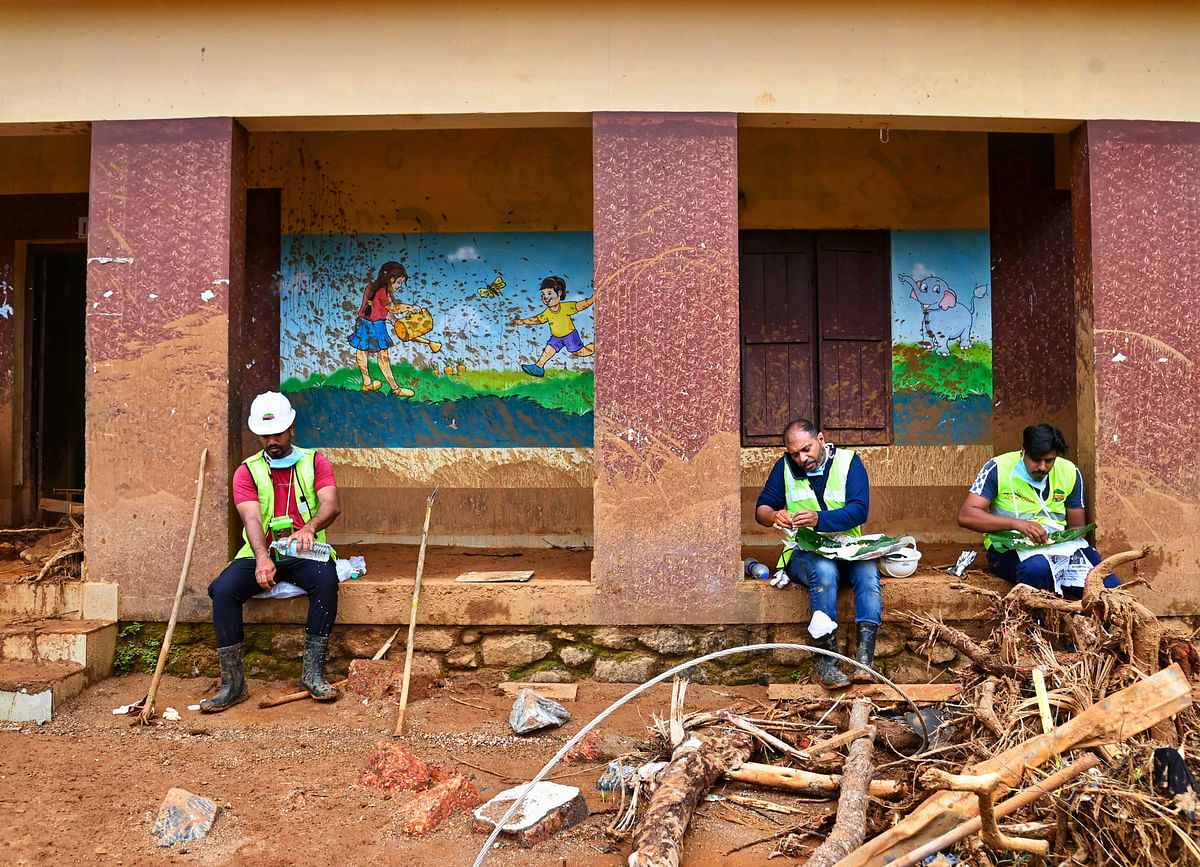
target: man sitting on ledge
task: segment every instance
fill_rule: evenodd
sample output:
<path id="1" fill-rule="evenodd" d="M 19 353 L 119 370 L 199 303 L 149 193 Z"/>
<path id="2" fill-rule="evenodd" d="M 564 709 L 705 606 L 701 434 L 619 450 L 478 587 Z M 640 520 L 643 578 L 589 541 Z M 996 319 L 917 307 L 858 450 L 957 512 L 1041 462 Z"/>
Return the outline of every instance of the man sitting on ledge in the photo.
<path id="1" fill-rule="evenodd" d="M 1085 526 L 1084 484 L 1078 467 L 1064 457 L 1068 447 L 1062 431 L 1048 424 L 1036 424 L 1023 429 L 1023 449 L 996 456 L 983 466 L 959 510 L 958 525 L 984 534 L 989 564 L 994 573 L 1012 584 L 1022 583 L 1069 598 L 1080 598 L 1087 572 L 1102 559 L 1098 551 L 1083 537 L 1054 543 L 1050 536 Z M 1105 587 L 1115 587 L 1121 583 L 1115 575 L 1105 577 Z"/>

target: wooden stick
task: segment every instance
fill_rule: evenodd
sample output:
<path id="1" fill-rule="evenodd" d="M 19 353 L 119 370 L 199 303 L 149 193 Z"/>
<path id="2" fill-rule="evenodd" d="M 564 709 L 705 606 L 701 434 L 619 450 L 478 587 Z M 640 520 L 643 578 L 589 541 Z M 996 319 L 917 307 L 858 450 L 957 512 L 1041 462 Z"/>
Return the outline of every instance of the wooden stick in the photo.
<path id="1" fill-rule="evenodd" d="M 824 841 L 810 856 L 804 867 L 827 867 L 862 845 L 866 830 L 866 815 L 869 783 L 874 771 L 872 757 L 874 737 L 873 733 L 858 738 L 851 743 L 844 771 L 834 827 Z M 850 714 L 851 728 L 861 731 L 868 727 L 871 705 L 868 699 L 855 699 Z"/>
<path id="2" fill-rule="evenodd" d="M 976 775 L 998 772 L 1004 785 L 1015 785 L 1027 767 L 1038 767 L 1052 757 L 1070 750 L 1123 741 L 1190 706 L 1192 701 L 1191 687 L 1178 666 L 1171 666 L 1104 699 L 1050 732 L 1029 739 L 988 760 L 965 769 L 965 773 Z M 922 845 L 947 829 L 978 816 L 978 803 L 973 795 L 960 792 L 938 792 L 928 798 L 904 819 L 842 859 L 836 867 L 881 867 L 911 849 Z"/>
<path id="3" fill-rule="evenodd" d="M 403 732 L 408 694 L 420 588 L 432 507 L 440 486 L 439 484 L 428 497 L 412 599 L 408 637 L 401 695 L 397 719 L 393 736 L 399 736 Z"/>
<path id="4" fill-rule="evenodd" d="M 725 777 L 732 780 L 792 791 L 818 797 L 831 797 L 837 794 L 842 781 L 842 776 L 815 773 L 802 770 L 752 762 L 746 762 L 738 768 L 725 771 Z M 903 789 L 899 781 L 878 779 L 870 782 L 869 794 L 876 797 L 894 797 L 902 793 Z"/>
<path id="5" fill-rule="evenodd" d="M 201 506 L 208 449 L 204 448 L 200 457 L 193 516 L 181 572 L 172 609 L 148 693 L 140 704 L 140 711 L 136 723 L 148 725 L 154 714 L 156 693 L 166 662 L 184 591 L 196 538 Z"/>
<path id="6" fill-rule="evenodd" d="M 302 690 L 274 698 L 261 700 L 258 705 L 259 708 L 269 708 L 296 701 L 312 697 L 308 690 Z M 332 688 L 339 689 L 345 687 L 349 681 L 344 679 L 331 684 Z"/>

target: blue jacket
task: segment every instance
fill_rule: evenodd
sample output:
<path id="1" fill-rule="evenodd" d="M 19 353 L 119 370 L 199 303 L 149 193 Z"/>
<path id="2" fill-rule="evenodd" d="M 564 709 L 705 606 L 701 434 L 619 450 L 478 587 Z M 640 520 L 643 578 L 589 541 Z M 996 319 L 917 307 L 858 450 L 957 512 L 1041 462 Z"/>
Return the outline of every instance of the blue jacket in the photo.
<path id="1" fill-rule="evenodd" d="M 822 505 L 816 529 L 820 532 L 843 532 L 866 523 L 869 512 L 869 477 L 859 456 L 855 455 L 850 467 L 847 479 L 847 503 L 842 509 L 824 510 L 824 492 L 832 460 L 827 460 L 819 475 L 806 477 Z M 786 496 L 783 472 L 787 471 L 797 478 L 802 477 L 805 473 L 785 454 L 776 462 L 768 476 L 755 508 L 764 505 L 776 510 L 786 508 Z"/>

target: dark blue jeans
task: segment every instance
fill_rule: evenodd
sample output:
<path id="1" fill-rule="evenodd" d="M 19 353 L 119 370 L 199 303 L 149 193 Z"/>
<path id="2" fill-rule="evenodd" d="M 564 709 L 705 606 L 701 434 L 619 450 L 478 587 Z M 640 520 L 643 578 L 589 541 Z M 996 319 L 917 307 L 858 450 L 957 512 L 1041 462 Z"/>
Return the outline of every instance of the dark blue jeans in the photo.
<path id="1" fill-rule="evenodd" d="M 289 557 L 276 562 L 275 582 L 284 581 L 297 585 L 309 596 L 309 602 L 306 633 L 313 636 L 330 636 L 336 616 L 339 584 L 334 561 L 321 562 Z M 255 579 L 256 560 L 252 558 L 240 558 L 232 561 L 209 586 L 208 593 L 213 601 L 213 620 L 219 648 L 241 643 L 244 638 L 242 607 L 246 601 L 263 590 Z"/>
<path id="2" fill-rule="evenodd" d="M 1047 557 L 1039 555 L 1029 557 L 1022 561 L 1016 551 L 1009 551 L 999 554 L 988 548 L 987 554 L 990 567 L 996 575 L 1013 584 L 1026 584 L 1053 594 L 1055 592 L 1052 572 Z M 1087 559 L 1095 567 L 1102 559 L 1095 547 L 1089 546 L 1082 550 Z M 1119 586 L 1121 582 L 1117 576 L 1110 574 L 1104 578 L 1104 586 L 1110 588 Z M 1079 599 L 1082 594 L 1082 588 L 1064 588 L 1064 597 Z"/>
<path id="3" fill-rule="evenodd" d="M 808 588 L 810 607 L 813 612 L 822 611 L 833 621 L 837 622 L 837 597 L 839 584 L 847 584 L 853 588 L 856 622 L 881 623 L 882 603 L 879 574 L 875 560 L 852 561 L 832 560 L 812 552 L 795 549 L 785 569 L 790 579 Z"/>

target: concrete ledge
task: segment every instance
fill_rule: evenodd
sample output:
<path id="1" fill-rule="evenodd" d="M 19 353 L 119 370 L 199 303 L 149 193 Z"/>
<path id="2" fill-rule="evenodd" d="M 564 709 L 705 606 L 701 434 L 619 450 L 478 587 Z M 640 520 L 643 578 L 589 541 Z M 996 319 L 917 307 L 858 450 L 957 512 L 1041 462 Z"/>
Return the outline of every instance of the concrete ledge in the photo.
<path id="1" fill-rule="evenodd" d="M 87 679 L 83 666 L 69 662 L 24 662 L 4 661 L 0 666 L 0 720 L 12 722 L 49 722 L 64 702 L 78 694 L 86 687 Z"/>
<path id="2" fill-rule="evenodd" d="M 112 621 L 86 620 L 40 620 L 0 626 L 0 656 L 9 661 L 34 663 L 43 662 L 70 662 L 83 667 L 90 683 L 112 675 L 117 628 Z"/>
<path id="3" fill-rule="evenodd" d="M 443 579 L 422 582 L 417 621 L 423 625 L 536 626 L 605 625 L 596 615 L 596 587 L 590 581 L 536 578 L 524 584 L 463 584 Z M 949 590 L 950 575 L 916 575 L 906 579 L 883 578 L 884 621 L 897 621 L 902 611 L 912 611 L 952 620 L 970 620 L 986 616 L 989 602 L 983 595 L 961 593 Z M 407 624 L 411 610 L 413 580 L 372 581 L 365 578 L 343 583 L 339 594 L 338 624 Z M 806 592 L 802 587 L 774 588 L 762 581 L 744 580 L 735 585 L 725 624 L 765 624 L 807 621 L 810 617 Z M 247 623 L 304 623 L 307 611 L 307 597 L 283 600 L 252 600 L 244 607 Z M 969 583 L 1003 594 L 1009 589 L 1009 584 L 989 574 L 971 574 Z M 839 619 L 852 618 L 852 594 L 845 589 L 839 596 Z M 627 612 L 622 623 L 638 623 L 636 612 Z"/>

